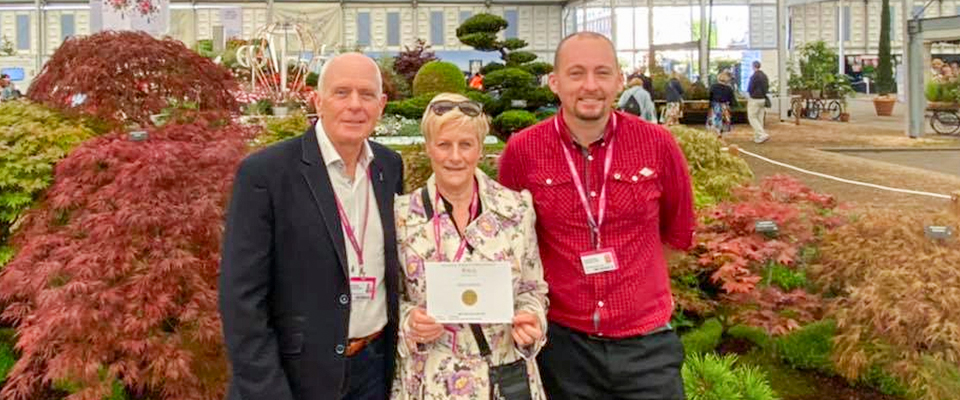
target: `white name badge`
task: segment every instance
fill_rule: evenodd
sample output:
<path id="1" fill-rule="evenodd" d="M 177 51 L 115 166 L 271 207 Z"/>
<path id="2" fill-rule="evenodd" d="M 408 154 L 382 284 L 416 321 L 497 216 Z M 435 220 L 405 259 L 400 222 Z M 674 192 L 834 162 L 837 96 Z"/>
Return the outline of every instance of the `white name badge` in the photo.
<path id="1" fill-rule="evenodd" d="M 580 257 L 585 274 L 590 275 L 605 272 L 617 270 L 618 266 L 617 260 L 613 248 L 605 248 L 596 251 L 581 253 Z"/>
<path id="2" fill-rule="evenodd" d="M 373 277 L 353 277 L 350 281 L 351 296 L 354 301 L 367 301 L 371 300 L 375 297 L 376 283 L 376 279 Z"/>

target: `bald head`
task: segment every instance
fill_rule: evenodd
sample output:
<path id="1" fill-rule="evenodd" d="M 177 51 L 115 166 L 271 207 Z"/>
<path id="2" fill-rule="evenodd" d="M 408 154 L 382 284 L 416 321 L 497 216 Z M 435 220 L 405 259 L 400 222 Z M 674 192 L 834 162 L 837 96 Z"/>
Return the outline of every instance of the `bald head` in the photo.
<path id="1" fill-rule="evenodd" d="M 615 67 L 617 63 L 615 47 L 610 39 L 603 35 L 595 32 L 586 31 L 582 31 L 571 34 L 566 37 L 558 44 L 555 52 L 554 67 L 554 71 L 559 70 L 563 61 L 568 56 L 565 51 L 571 42 L 596 42 L 609 49 L 610 59 Z"/>
<path id="2" fill-rule="evenodd" d="M 361 53 L 352 52 L 338 55 L 326 62 L 323 66 L 318 81 L 318 92 L 323 93 L 325 87 L 329 87 L 329 77 L 346 76 L 351 76 L 359 78 L 375 79 L 378 96 L 382 91 L 382 78 L 379 67 L 373 59 Z"/>

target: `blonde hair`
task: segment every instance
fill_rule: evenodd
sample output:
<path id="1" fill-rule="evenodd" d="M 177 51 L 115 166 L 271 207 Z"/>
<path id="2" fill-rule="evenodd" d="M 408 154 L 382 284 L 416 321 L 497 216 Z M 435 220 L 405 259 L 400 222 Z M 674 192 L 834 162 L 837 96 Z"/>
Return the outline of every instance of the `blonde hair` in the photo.
<path id="1" fill-rule="evenodd" d="M 470 99 L 460 94 L 448 93 L 442 93 L 435 96 L 431 101 L 424 113 L 421 123 L 421 131 L 425 139 L 425 141 L 429 143 L 434 134 L 443 129 L 458 128 L 474 129 L 481 147 L 490 128 L 490 124 L 487 116 L 483 113 L 475 117 L 467 116 L 457 107 L 439 116 L 431 110 L 431 105 L 436 102 L 441 101 L 446 101 L 459 102 L 470 101 Z"/>
<path id="2" fill-rule="evenodd" d="M 718 81 L 722 83 L 729 83 L 732 79 L 732 77 L 730 73 L 726 72 L 723 72 L 718 75 Z"/>
<path id="3" fill-rule="evenodd" d="M 642 86 L 643 82 L 640 78 L 633 78 L 628 82 L 627 87 L 630 88 L 638 86 Z"/>

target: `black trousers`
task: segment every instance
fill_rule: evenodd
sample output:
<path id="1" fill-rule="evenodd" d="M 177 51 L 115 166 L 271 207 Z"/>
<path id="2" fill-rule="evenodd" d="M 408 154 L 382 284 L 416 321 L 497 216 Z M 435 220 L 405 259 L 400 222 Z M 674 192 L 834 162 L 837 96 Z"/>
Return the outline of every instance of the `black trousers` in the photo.
<path id="1" fill-rule="evenodd" d="M 684 355 L 682 344 L 673 330 L 665 330 L 647 335 L 621 339 L 598 339 L 553 323 L 549 323 L 547 343 L 540 353 L 538 359 L 541 376 L 549 400 L 681 400 L 685 399 L 681 371 Z"/>
<path id="2" fill-rule="evenodd" d="M 383 400 L 388 398 L 389 394 L 386 390 L 387 384 L 385 380 L 386 374 L 385 351 L 386 345 L 382 334 L 358 353 L 348 359 L 347 374 L 345 384 L 345 394 L 341 400 Z"/>

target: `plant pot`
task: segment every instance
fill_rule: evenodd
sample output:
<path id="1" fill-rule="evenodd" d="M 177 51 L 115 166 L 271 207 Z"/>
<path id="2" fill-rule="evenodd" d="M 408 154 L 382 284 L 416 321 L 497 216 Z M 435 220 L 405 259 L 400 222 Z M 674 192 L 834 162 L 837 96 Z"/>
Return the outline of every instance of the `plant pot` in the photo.
<path id="1" fill-rule="evenodd" d="M 879 116 L 891 116 L 896 102 L 896 98 L 894 96 L 884 95 L 873 98 L 876 114 Z"/>
<path id="2" fill-rule="evenodd" d="M 288 115 L 288 111 L 289 111 L 288 107 L 282 106 L 275 106 L 271 109 L 273 110 L 273 115 L 275 116 L 284 117 Z"/>
<path id="3" fill-rule="evenodd" d="M 849 122 L 850 114 L 848 113 L 841 113 L 839 117 L 839 121 L 842 122 Z"/>

